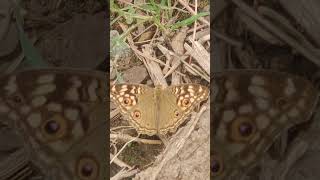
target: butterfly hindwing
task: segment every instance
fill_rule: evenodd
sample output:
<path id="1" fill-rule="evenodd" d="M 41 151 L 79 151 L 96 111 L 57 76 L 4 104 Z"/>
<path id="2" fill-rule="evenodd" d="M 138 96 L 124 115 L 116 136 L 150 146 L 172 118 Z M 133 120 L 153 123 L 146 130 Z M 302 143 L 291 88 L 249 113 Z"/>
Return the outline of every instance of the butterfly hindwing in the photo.
<path id="1" fill-rule="evenodd" d="M 212 160 L 211 164 L 212 176 L 216 179 L 222 180 L 235 175 L 240 172 L 245 172 L 256 164 L 260 158 L 268 149 L 279 135 L 294 125 L 300 123 L 309 119 L 317 101 L 318 96 L 316 90 L 311 83 L 302 78 L 284 73 L 265 71 L 227 71 L 227 72 L 215 74 L 213 80 L 214 93 L 213 100 L 214 104 L 213 125 L 214 132 L 212 132 L 213 140 L 213 146 L 211 152 Z"/>
<path id="2" fill-rule="evenodd" d="M 209 91 L 207 87 L 197 84 L 184 84 L 178 85 L 171 86 L 165 89 L 160 96 L 159 105 L 160 103 L 160 112 L 170 112 L 170 116 L 163 116 L 159 117 L 159 129 L 160 133 L 164 134 L 168 132 L 174 132 L 179 126 L 181 124 L 185 121 L 187 117 L 197 105 L 201 102 L 207 99 L 209 95 Z M 166 102 L 160 102 L 164 100 Z"/>
<path id="3" fill-rule="evenodd" d="M 0 114 L 7 113 L 9 118 L 15 122 L 17 128 L 22 129 L 27 139 L 30 143 L 35 153 L 34 163 L 44 171 L 52 169 L 59 169 L 56 173 L 52 174 L 55 178 L 64 179 L 71 179 L 96 180 L 102 178 L 102 170 L 105 163 L 98 153 L 103 146 L 83 149 L 75 144 L 90 144 L 91 139 L 102 144 L 106 141 L 105 136 L 92 136 L 90 132 L 94 132 L 98 127 L 106 126 L 105 108 L 106 106 L 105 98 L 106 94 L 105 79 L 104 73 L 65 69 L 61 70 L 55 69 L 44 69 L 40 70 L 28 70 L 8 75 L 2 77 L 1 92 L 3 98 L 0 105 L 3 111 Z M 92 160 L 85 167 L 77 164 L 83 157 L 87 157 Z M 90 168 L 90 172 L 78 171 L 79 167 L 86 169 Z M 74 153 L 65 158 L 65 154 L 72 150 Z M 87 176 L 83 177 L 83 173 Z"/>

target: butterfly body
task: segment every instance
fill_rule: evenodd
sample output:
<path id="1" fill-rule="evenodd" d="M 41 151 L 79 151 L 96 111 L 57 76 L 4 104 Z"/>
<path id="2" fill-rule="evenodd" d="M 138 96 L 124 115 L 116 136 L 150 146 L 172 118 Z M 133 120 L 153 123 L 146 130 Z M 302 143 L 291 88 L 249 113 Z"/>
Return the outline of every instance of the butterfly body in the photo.
<path id="1" fill-rule="evenodd" d="M 213 100 L 214 104 L 213 123 L 214 130 L 211 134 L 213 141 L 213 146 L 211 152 L 212 159 L 211 166 L 212 171 L 211 175 L 215 179 L 221 180 L 230 178 L 235 179 L 239 178 L 238 173 L 246 172 L 257 163 L 278 136 L 292 126 L 302 122 L 308 120 L 314 108 L 318 98 L 317 90 L 306 80 L 302 78 L 284 73 L 268 71 L 227 71 L 227 72 L 215 74 L 213 82 L 214 92 Z"/>
<path id="2" fill-rule="evenodd" d="M 28 70 L 0 77 L 0 93 L 2 96 L 0 102 L 0 116 L 6 116 L 8 120 L 6 123 L 11 124 L 24 132 L 27 140 L 34 151 L 34 163 L 44 171 L 44 174 L 52 174 L 51 178 L 66 179 L 97 180 L 103 178 L 103 167 L 104 163 L 101 157 L 105 157 L 104 148 L 103 144 L 105 140 L 104 136 L 106 124 L 105 109 L 106 105 L 104 99 L 106 94 L 105 79 L 105 74 L 91 71 L 75 70 L 44 69 L 42 70 Z"/>
<path id="3" fill-rule="evenodd" d="M 130 124 L 136 128 L 139 133 L 150 135 L 161 134 L 165 134 L 168 132 L 175 132 L 179 125 L 183 123 L 185 119 L 191 112 L 195 106 L 208 97 L 209 92 L 207 88 L 203 86 L 195 84 L 191 84 L 172 86 L 165 88 L 158 86 L 154 88 L 145 85 L 131 84 L 116 84 L 111 89 L 111 98 L 120 108 L 123 115 L 127 116 Z"/>

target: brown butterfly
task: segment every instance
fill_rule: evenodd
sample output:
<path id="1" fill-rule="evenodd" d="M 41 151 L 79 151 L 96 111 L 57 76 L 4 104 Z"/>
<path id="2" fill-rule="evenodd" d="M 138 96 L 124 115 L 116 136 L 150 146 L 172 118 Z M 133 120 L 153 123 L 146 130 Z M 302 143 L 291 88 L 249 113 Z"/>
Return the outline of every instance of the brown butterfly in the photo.
<path id="1" fill-rule="evenodd" d="M 105 100 L 106 96 L 106 78 L 105 74 L 101 72 L 65 69 L 42 69 L 40 70 L 27 70 L 0 77 L 0 111 L 1 121 L 14 127 L 22 131 L 33 152 L 32 163 L 41 170 L 44 177 L 41 178 L 72 180 L 70 179 L 89 180 L 99 180 L 105 178 L 106 152 L 104 145 L 106 142 L 106 104 Z"/>
<path id="2" fill-rule="evenodd" d="M 294 125 L 308 120 L 315 106 L 318 99 L 318 93 L 311 83 L 302 78 L 284 73 L 269 71 L 247 70 L 236 70 L 222 73 L 217 73 L 213 75 L 213 82 L 211 82 L 213 87 L 213 128 L 211 135 L 213 142 L 211 149 L 211 178 L 218 180 L 233 179 L 239 179 L 241 174 L 246 172 L 256 164 L 272 144 L 279 135 Z"/>
<path id="3" fill-rule="evenodd" d="M 110 94 L 111 99 L 120 107 L 122 114 L 128 118 L 130 124 L 137 129 L 138 132 L 142 134 L 153 135 L 158 134 L 162 135 L 168 132 L 175 132 L 179 126 L 183 123 L 194 108 L 197 105 L 208 98 L 209 92 L 207 87 L 197 84 L 186 84 L 171 86 L 164 88 L 157 86 L 154 88 L 140 84 L 117 84 L 111 87 Z"/>

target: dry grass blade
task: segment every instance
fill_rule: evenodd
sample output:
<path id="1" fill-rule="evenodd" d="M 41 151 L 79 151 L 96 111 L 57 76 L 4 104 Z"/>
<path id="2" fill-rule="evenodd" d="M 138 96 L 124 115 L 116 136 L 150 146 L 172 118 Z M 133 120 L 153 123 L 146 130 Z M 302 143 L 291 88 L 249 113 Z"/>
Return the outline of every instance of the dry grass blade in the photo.
<path id="1" fill-rule="evenodd" d="M 184 46 L 187 51 L 197 62 L 205 71 L 208 74 L 210 74 L 210 56 L 206 49 L 198 42 L 193 40 L 191 40 L 192 44 L 192 47 L 185 43 L 185 46 Z"/>
<path id="2" fill-rule="evenodd" d="M 123 169 L 116 174 L 116 175 L 109 179 L 112 180 L 119 180 L 130 177 L 138 173 L 139 171 L 138 169 L 128 170 L 127 171 L 124 167 Z"/>
<path id="3" fill-rule="evenodd" d="M 129 141 L 124 144 L 126 145 L 123 145 L 123 146 L 117 154 L 110 160 L 110 165 L 115 159 L 115 157 L 116 159 L 119 155 L 124 149 L 128 144 L 136 140 L 136 138 L 139 138 L 137 137 L 133 139 L 132 139 Z"/>
<path id="4" fill-rule="evenodd" d="M 132 169 L 133 168 L 126 163 L 115 157 L 116 156 L 110 153 L 110 159 L 114 159 L 113 163 L 117 164 L 119 167 Z"/>
<path id="5" fill-rule="evenodd" d="M 144 50 L 144 56 L 142 60 L 147 68 L 151 79 L 154 83 L 156 85 L 161 85 L 165 87 L 167 87 L 168 86 L 166 81 L 165 80 L 163 75 L 162 70 L 159 64 L 151 60 L 151 58 L 149 60 L 149 57 L 151 57 L 151 50 L 152 51 L 150 46 L 146 46 L 146 48 Z"/>
<path id="6" fill-rule="evenodd" d="M 320 67 L 320 63 L 319 59 L 315 53 L 301 44 L 295 39 L 281 30 L 280 28 L 268 20 L 264 18 L 259 15 L 250 7 L 244 2 L 239 0 L 232 0 L 232 2 L 236 5 L 249 16 L 262 25 L 269 31 L 277 35 L 280 39 L 284 41 L 289 45 L 298 51 L 307 58 L 314 63 Z"/>
<path id="7" fill-rule="evenodd" d="M 131 142 L 136 142 L 146 144 L 157 144 L 159 145 L 163 143 L 159 140 L 153 140 L 143 139 L 135 137 L 129 136 L 131 135 L 123 134 L 110 134 L 110 139 L 114 139 L 126 142 L 130 141 Z"/>

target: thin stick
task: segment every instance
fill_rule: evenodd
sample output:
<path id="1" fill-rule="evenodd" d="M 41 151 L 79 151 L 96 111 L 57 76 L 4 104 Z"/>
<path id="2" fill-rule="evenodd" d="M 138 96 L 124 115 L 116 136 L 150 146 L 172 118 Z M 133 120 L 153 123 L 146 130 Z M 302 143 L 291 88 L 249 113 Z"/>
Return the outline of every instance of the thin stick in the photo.
<path id="1" fill-rule="evenodd" d="M 124 149 L 128 144 L 136 140 L 139 136 L 139 134 L 137 137 L 131 140 L 126 143 L 125 144 L 120 150 L 112 159 L 110 162 L 110 165 L 114 160 Z"/>
<path id="2" fill-rule="evenodd" d="M 259 23 L 264 26 L 264 27 L 275 35 L 282 40 L 298 51 L 308 59 L 317 65 L 320 66 L 320 62 L 318 57 L 307 48 L 309 47 L 304 47 L 304 44 L 302 44 L 298 42 L 287 34 L 285 33 L 279 28 L 275 25 L 264 18 L 254 11 L 251 7 L 246 4 L 241 0 L 232 0 L 232 2 L 236 5 L 245 13 Z"/>
<path id="3" fill-rule="evenodd" d="M 154 144 L 159 145 L 163 143 L 159 140 L 155 140 L 143 139 L 135 137 L 130 136 L 125 134 L 110 134 L 110 139 L 116 139 L 121 140 L 127 142 L 127 141 L 131 142 L 133 141 L 146 144 Z"/>

